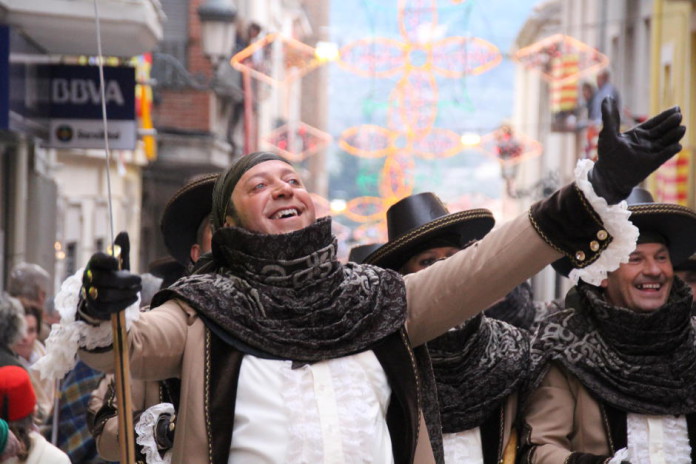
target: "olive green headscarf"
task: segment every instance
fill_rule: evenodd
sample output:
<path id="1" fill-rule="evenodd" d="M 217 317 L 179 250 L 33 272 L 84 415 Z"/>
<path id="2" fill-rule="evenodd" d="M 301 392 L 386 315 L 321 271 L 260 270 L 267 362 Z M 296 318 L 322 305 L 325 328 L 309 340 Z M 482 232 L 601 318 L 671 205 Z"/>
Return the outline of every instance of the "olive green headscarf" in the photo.
<path id="1" fill-rule="evenodd" d="M 244 156 L 234 163 L 224 175 L 219 176 L 214 186 L 211 216 L 211 223 L 213 232 L 224 227 L 226 217 L 233 209 L 233 205 L 231 205 L 231 195 L 236 185 L 243 174 L 253 167 L 263 162 L 276 160 L 291 164 L 288 160 L 276 154 L 268 152 L 255 152 Z"/>

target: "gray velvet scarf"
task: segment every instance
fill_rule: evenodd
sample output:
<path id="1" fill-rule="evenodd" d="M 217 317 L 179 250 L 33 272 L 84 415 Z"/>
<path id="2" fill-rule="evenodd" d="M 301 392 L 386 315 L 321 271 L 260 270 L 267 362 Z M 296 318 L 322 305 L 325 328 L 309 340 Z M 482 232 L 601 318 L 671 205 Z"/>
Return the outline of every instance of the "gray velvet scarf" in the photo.
<path id="1" fill-rule="evenodd" d="M 341 264 L 336 258 L 336 243 L 331 233 L 331 220 L 325 218 L 302 230 L 283 235 L 264 235 L 249 232 L 239 228 L 224 228 L 214 233 L 212 261 L 203 266 L 207 273 L 191 275 L 178 281 L 155 297 L 153 306 L 172 298 L 180 298 L 195 307 L 219 335 L 225 336 L 251 349 L 246 351 L 275 358 L 304 362 L 314 362 L 360 352 L 403 326 L 406 316 L 406 295 L 402 277 L 395 272 L 367 265 Z"/>
<path id="2" fill-rule="evenodd" d="M 427 343 L 435 376 L 442 423 L 444 433 L 456 433 L 479 426 L 495 411 L 502 405 L 509 395 L 516 391 L 526 380 L 530 364 L 530 334 L 505 322 L 478 315 L 459 328 L 450 331 Z"/>
<path id="3" fill-rule="evenodd" d="M 540 325 L 533 347 L 534 379 L 532 386 L 538 385 L 547 370 L 549 361 L 555 361 L 579 378 L 583 385 L 601 400 L 623 411 L 651 415 L 696 413 L 696 320 L 691 317 L 691 291 L 682 281 L 675 279 L 668 302 L 656 311 L 641 313 L 614 306 L 604 300 L 602 291 L 596 287 L 582 283 L 577 287 L 577 303 L 575 307 L 552 315 Z"/>

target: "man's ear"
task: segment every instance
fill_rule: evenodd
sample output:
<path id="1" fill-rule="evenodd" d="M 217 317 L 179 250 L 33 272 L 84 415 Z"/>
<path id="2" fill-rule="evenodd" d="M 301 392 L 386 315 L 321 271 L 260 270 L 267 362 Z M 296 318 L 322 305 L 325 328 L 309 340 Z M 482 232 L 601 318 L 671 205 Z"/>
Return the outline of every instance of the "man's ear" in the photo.
<path id="1" fill-rule="evenodd" d="M 228 215 L 225 218 L 224 226 L 227 227 L 232 227 L 237 226 L 232 216 Z"/>
<path id="2" fill-rule="evenodd" d="M 201 253 L 201 248 L 199 244 L 195 244 L 191 246 L 190 253 L 190 258 L 193 263 L 195 263 L 199 260 Z"/>

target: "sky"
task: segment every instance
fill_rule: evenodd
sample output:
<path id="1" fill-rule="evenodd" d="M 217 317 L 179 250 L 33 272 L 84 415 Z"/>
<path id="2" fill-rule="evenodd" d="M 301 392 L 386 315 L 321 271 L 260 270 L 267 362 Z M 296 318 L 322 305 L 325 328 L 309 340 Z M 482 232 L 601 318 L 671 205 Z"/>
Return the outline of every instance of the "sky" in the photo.
<path id="1" fill-rule="evenodd" d="M 464 36 L 481 38 L 499 49 L 503 58 L 499 65 L 479 75 L 456 78 L 437 77 L 439 104 L 435 126 L 461 133 L 472 132 L 483 134 L 493 131 L 512 115 L 513 109 L 515 63 L 508 58 L 515 39 L 538 0 L 435 0 L 431 2 L 420 0 L 430 12 L 433 4 L 437 11 L 438 31 L 442 37 Z M 414 159 L 415 167 L 412 178 L 413 192 L 434 191 L 447 203 L 476 207 L 485 206 L 500 198 L 503 187 L 499 165 L 493 158 L 475 150 L 465 150 L 450 158 L 433 160 Z M 329 129 L 336 142 L 347 128 L 368 123 L 386 128 L 388 97 L 400 77 L 384 78 L 358 76 L 332 62 L 329 72 Z M 399 30 L 398 0 L 339 0 L 331 2 L 330 19 L 330 37 L 340 48 L 365 38 L 382 37 L 404 42 Z M 330 197 L 348 200 L 360 196 L 378 196 L 379 173 L 385 159 L 366 159 L 349 155 L 334 142 L 329 154 Z M 402 1 L 413 6 L 416 0 Z M 429 15 L 422 20 L 432 22 Z"/>

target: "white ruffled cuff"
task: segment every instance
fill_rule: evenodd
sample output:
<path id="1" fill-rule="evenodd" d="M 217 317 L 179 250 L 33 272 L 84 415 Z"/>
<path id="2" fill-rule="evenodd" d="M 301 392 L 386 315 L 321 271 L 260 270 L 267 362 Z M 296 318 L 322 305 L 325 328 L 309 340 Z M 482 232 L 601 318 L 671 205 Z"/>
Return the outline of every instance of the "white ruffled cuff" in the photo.
<path id="1" fill-rule="evenodd" d="M 164 456 L 160 455 L 155 438 L 156 434 L 156 428 L 159 417 L 163 414 L 169 414 L 173 416 L 175 412 L 174 407 L 171 403 L 160 403 L 146 409 L 141 415 L 139 420 L 135 426 L 136 438 L 136 443 L 143 447 L 142 451 L 146 458 L 147 464 L 167 464 L 171 463 L 172 457 L 172 450 L 165 451 Z"/>
<path id="2" fill-rule="evenodd" d="M 76 316 L 82 282 L 83 269 L 81 269 L 64 281 L 59 292 L 55 298 L 55 307 L 61 315 L 60 323 L 53 325 L 49 336 L 45 344 L 47 353 L 33 365 L 32 369 L 40 372 L 41 377 L 45 379 L 61 379 L 75 366 L 78 348 L 90 350 L 109 346 L 113 343 L 111 323 L 107 321 L 102 322 L 97 327 L 80 320 L 76 320 Z M 139 318 L 140 294 L 138 300 L 125 310 L 126 325 L 127 331 L 133 322 Z"/>
<path id="3" fill-rule="evenodd" d="M 585 159 L 578 161 L 575 171 L 576 184 L 595 211 L 600 217 L 606 230 L 612 238 L 611 243 L 601 253 L 597 260 L 587 267 L 573 269 L 568 276 L 576 285 L 579 279 L 597 286 L 607 277 L 607 273 L 618 268 L 621 263 L 626 263 L 630 254 L 635 250 L 639 232 L 637 227 L 630 222 L 629 218 L 631 213 L 628 209 L 626 201 L 622 201 L 615 205 L 608 205 L 607 201 L 595 193 L 587 175 L 594 165 L 592 161 Z"/>
<path id="4" fill-rule="evenodd" d="M 628 461 L 629 457 L 629 454 L 627 448 L 624 448 L 617 450 L 613 457 L 609 460 L 608 459 L 607 464 L 620 464 L 624 461 Z"/>

